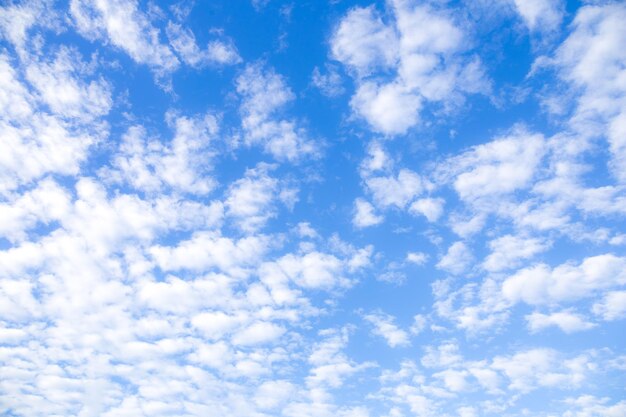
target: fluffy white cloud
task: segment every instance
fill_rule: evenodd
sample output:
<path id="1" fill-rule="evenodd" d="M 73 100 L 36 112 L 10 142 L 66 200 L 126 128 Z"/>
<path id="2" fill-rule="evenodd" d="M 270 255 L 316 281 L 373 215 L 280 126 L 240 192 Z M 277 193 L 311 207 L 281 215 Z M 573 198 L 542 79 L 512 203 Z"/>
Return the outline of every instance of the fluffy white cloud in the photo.
<path id="1" fill-rule="evenodd" d="M 151 248 L 150 252 L 159 267 L 165 271 L 174 271 L 184 269 L 199 271 L 205 271 L 215 268 L 237 275 L 246 272 L 246 267 L 258 263 L 269 248 L 270 244 L 269 238 L 265 236 L 252 236 L 235 240 L 222 236 L 217 232 L 196 232 L 191 239 L 181 242 L 176 246 L 172 247 L 156 245 Z"/>
<path id="2" fill-rule="evenodd" d="M 462 53 L 466 48 L 463 32 L 445 12 L 433 9 L 430 5 L 417 5 L 413 2 L 402 0 L 389 0 L 387 6 L 391 14 L 385 22 L 374 6 L 365 8 L 357 7 L 350 10 L 337 26 L 331 39 L 331 49 L 333 58 L 343 63 L 354 75 L 358 87 L 351 101 L 352 109 L 367 121 L 375 131 L 391 135 L 402 134 L 419 122 L 419 115 L 425 101 L 449 104 L 462 101 L 465 93 L 487 92 L 489 87 L 481 62 L 477 57 L 464 57 Z M 383 76 L 373 77 L 374 73 Z"/>
<path id="3" fill-rule="evenodd" d="M 465 243 L 460 241 L 452 244 L 448 249 L 447 253 L 443 256 L 441 258 L 437 264 L 437 268 L 445 270 L 453 274 L 460 274 L 468 268 L 473 258 L 470 250 Z"/>
<path id="4" fill-rule="evenodd" d="M 26 232 L 33 227 L 40 223 L 48 224 L 53 221 L 58 221 L 64 219 L 70 210 L 71 198 L 67 190 L 61 187 L 55 182 L 49 179 L 46 179 L 39 182 L 35 188 L 23 194 L 11 201 L 0 203 L 0 236 L 4 237 L 12 241 L 22 240 L 26 238 Z"/>
<path id="5" fill-rule="evenodd" d="M 451 159 L 442 169 L 445 176 L 452 175 L 455 189 L 461 198 L 468 201 L 493 196 L 500 196 L 529 186 L 534 176 L 545 150 L 544 138 L 539 134 L 532 134 L 523 129 L 519 128 L 514 130 L 508 135 L 485 144 L 479 145 L 464 153 Z"/>
<path id="6" fill-rule="evenodd" d="M 101 171 L 101 176 L 109 181 L 125 182 L 142 191 L 151 193 L 164 192 L 171 190 L 196 194 L 208 194 L 215 186 L 215 180 L 208 174 L 211 168 L 210 161 L 213 155 L 210 145 L 218 131 L 218 122 L 215 116 L 209 114 L 197 117 L 176 116 L 172 114 L 167 118 L 174 131 L 174 136 L 169 145 L 157 139 L 147 139 L 148 132 L 142 126 L 132 126 L 123 136 L 119 150 L 112 163 L 114 169 L 106 168 Z"/>
<path id="7" fill-rule="evenodd" d="M 430 222 L 436 222 L 440 218 L 443 213 L 443 208 L 445 201 L 440 198 L 425 198 L 414 201 L 409 208 L 409 212 L 416 215 L 423 215 Z"/>
<path id="8" fill-rule="evenodd" d="M 502 292 L 505 298 L 512 302 L 523 301 L 532 305 L 548 304 L 558 302 L 571 301 L 590 296 L 600 290 L 607 289 L 620 285 L 626 284 L 626 259 L 610 254 L 606 254 L 585 258 L 580 264 L 566 263 L 558 266 L 553 269 L 544 264 L 522 269 L 505 280 L 502 285 Z"/>
<path id="9" fill-rule="evenodd" d="M 428 259 L 428 255 L 422 252 L 409 252 L 408 254 L 407 252 L 406 260 L 417 265 L 421 265 L 425 264 Z"/>
<path id="10" fill-rule="evenodd" d="M 626 141 L 624 140 L 626 128 L 626 89 L 622 81 L 625 73 L 626 51 L 620 47 L 626 34 L 626 30 L 622 23 L 626 16 L 626 6 L 619 2 L 610 2 L 606 4 L 585 6 L 579 10 L 573 23 L 573 30 L 558 49 L 552 63 L 558 67 L 560 76 L 576 89 L 577 106 L 569 124 L 579 134 L 593 139 L 599 133 L 608 139 L 612 160 L 610 165 L 616 178 L 622 182 L 626 181 L 626 173 L 624 169 L 626 157 Z"/>
<path id="11" fill-rule="evenodd" d="M 528 238 L 520 236 L 506 235 L 493 240 L 489 242 L 489 246 L 492 252 L 488 255 L 482 265 L 486 270 L 491 272 L 514 268 L 523 260 L 532 259 L 533 256 L 546 250 L 550 245 L 546 242 L 537 238 Z"/>
<path id="12" fill-rule="evenodd" d="M 356 227 L 361 228 L 372 226 L 379 224 L 385 219 L 381 216 L 376 214 L 373 205 L 365 200 L 359 198 L 355 200 L 355 207 L 353 219 L 353 223 Z"/>
<path id="13" fill-rule="evenodd" d="M 364 82 L 358 89 L 351 101 L 352 107 L 368 121 L 376 131 L 392 134 L 400 134 L 404 133 L 418 122 L 419 118 L 419 112 L 422 100 L 418 95 L 412 94 L 410 90 L 400 83 L 391 83 L 383 85 L 379 85 L 373 82 Z"/>
<path id="14" fill-rule="evenodd" d="M 241 59 L 234 45 L 220 40 L 213 40 L 207 45 L 206 49 L 202 50 L 198 47 L 194 34 L 189 30 L 176 23 L 169 22 L 166 31 L 168 37 L 172 47 L 185 63 L 196 68 L 200 68 L 209 65 L 226 65 L 240 63 Z"/>
<path id="15" fill-rule="evenodd" d="M 626 291 L 611 291 L 606 293 L 601 301 L 593 305 L 593 312 L 601 317 L 605 320 L 617 320 L 626 317 Z"/>
<path id="16" fill-rule="evenodd" d="M 236 345 L 242 345 L 246 346 L 269 343 L 277 339 L 285 333 L 285 329 L 275 324 L 266 322 L 257 322 L 252 324 L 248 327 L 240 331 L 233 336 L 233 343 Z"/>
<path id="17" fill-rule="evenodd" d="M 63 46 L 51 62 L 31 61 L 26 68 L 26 77 L 39 94 L 43 102 L 49 107 L 53 114 L 66 118 L 83 119 L 87 122 L 91 122 L 95 118 L 105 115 L 109 112 L 112 105 L 111 92 L 111 86 L 102 78 L 88 82 L 84 79 L 90 75 L 87 65 L 83 63 L 79 54 Z"/>
<path id="18" fill-rule="evenodd" d="M 96 118 L 108 112 L 110 105 L 110 91 L 107 84 L 101 80 L 88 84 L 79 80 L 74 72 L 82 64 L 75 55 L 71 62 L 66 49 L 57 58 L 57 63 L 61 66 L 58 73 L 45 63 L 27 60 L 23 66 L 11 64 L 8 55 L 0 54 L 0 129 L 3 139 L 0 145 L 0 193 L 5 193 L 23 184 L 27 184 L 49 173 L 68 175 L 77 173 L 81 163 L 86 159 L 88 148 L 107 136 L 107 127 Z M 19 80 L 23 75 L 27 77 L 30 70 L 30 77 L 40 89 L 40 94 L 33 92 Z M 63 94 L 57 96 L 52 91 L 56 88 L 63 88 Z M 46 107 L 51 109 L 54 113 L 47 112 Z"/>
<path id="19" fill-rule="evenodd" d="M 123 50 L 134 60 L 140 63 L 149 65 L 159 73 L 167 73 L 177 69 L 180 63 L 169 47 L 160 40 L 160 31 L 154 27 L 149 17 L 138 8 L 138 3 L 133 0 L 116 0 L 112 2 L 106 2 L 95 0 L 72 0 L 70 4 L 70 13 L 78 31 L 84 36 L 91 40 L 101 40 Z"/>
<path id="20" fill-rule="evenodd" d="M 564 11 L 564 3 L 560 0 L 514 0 L 515 6 L 518 12 L 528 27 L 532 31 L 543 31 L 548 32 L 558 29 L 563 19 Z"/>
<path id="21" fill-rule="evenodd" d="M 340 387 L 347 377 L 372 365 L 367 363 L 361 364 L 356 364 L 348 358 L 343 351 L 347 345 L 349 337 L 347 329 L 338 330 L 330 329 L 321 331 L 322 340 L 314 345 L 307 361 L 312 365 L 312 367 L 309 374 L 306 379 L 307 386 L 314 389 L 317 388 L 325 389 L 329 387 L 336 388 Z"/>
<path id="22" fill-rule="evenodd" d="M 397 176 L 379 177 L 371 177 L 366 179 L 366 184 L 374 199 L 377 205 L 381 207 L 395 206 L 399 208 L 403 208 L 417 196 L 421 193 L 424 187 L 424 182 L 420 176 L 411 170 L 405 169 L 401 169 Z"/>
<path id="23" fill-rule="evenodd" d="M 294 99 L 293 93 L 285 83 L 284 78 L 270 69 L 265 69 L 261 63 L 248 65 L 236 81 L 236 90 L 242 98 L 240 110 L 245 143 L 249 145 L 256 144 L 261 144 L 264 150 L 280 160 L 296 161 L 307 156 L 314 156 L 319 152 L 313 140 L 307 138 L 307 134 L 305 130 L 297 125 L 295 121 L 282 119 L 277 113 L 289 102 Z"/>
<path id="24" fill-rule="evenodd" d="M 253 232 L 263 227 L 268 220 L 276 215 L 275 204 L 276 200 L 280 200 L 291 209 L 297 198 L 297 190 L 286 185 L 269 175 L 269 171 L 274 167 L 261 164 L 255 168 L 246 170 L 245 176 L 230 185 L 225 203 L 228 216 L 234 219 L 240 229 L 246 232 Z"/>
<path id="25" fill-rule="evenodd" d="M 626 413 L 626 401 L 620 401 L 613 404 L 607 404 L 610 400 L 607 398 L 598 398 L 591 395 L 582 395 L 576 398 L 569 398 L 565 401 L 570 409 L 563 414 L 563 417 L 586 417 L 590 416 L 607 417 L 616 417 Z"/>
<path id="26" fill-rule="evenodd" d="M 499 371 L 509 379 L 509 390 L 525 392 L 541 387 L 560 387 L 576 386 L 586 379 L 592 365 L 588 357 L 583 355 L 569 359 L 564 360 L 558 352 L 550 349 L 532 349 L 527 351 L 520 352 L 510 356 L 498 356 L 493 359 L 490 367 L 494 370 Z"/>
<path id="27" fill-rule="evenodd" d="M 322 92 L 326 96 L 331 97 L 335 97 L 344 93 L 344 89 L 341 76 L 335 66 L 327 65 L 325 73 L 322 73 L 318 67 L 314 68 L 311 79 L 312 84 Z"/>
<path id="28" fill-rule="evenodd" d="M 409 336 L 407 332 L 399 328 L 394 322 L 394 318 L 390 315 L 379 312 L 364 315 L 364 319 L 370 323 L 373 327 L 373 334 L 384 338 L 388 345 L 393 348 L 397 347 L 408 346 L 410 343 Z"/>
<path id="29" fill-rule="evenodd" d="M 588 330 L 596 326 L 593 323 L 587 322 L 584 318 L 577 314 L 565 311 L 547 314 L 536 312 L 526 316 L 529 328 L 531 332 L 538 332 L 553 326 L 559 328 L 566 333 L 570 333 Z"/>
<path id="30" fill-rule="evenodd" d="M 348 66 L 360 76 L 368 74 L 378 67 L 389 67 L 395 64 L 398 45 L 397 37 L 393 30 L 384 23 L 373 5 L 366 8 L 354 8 L 343 18 L 336 29 L 331 42 L 332 57 Z"/>

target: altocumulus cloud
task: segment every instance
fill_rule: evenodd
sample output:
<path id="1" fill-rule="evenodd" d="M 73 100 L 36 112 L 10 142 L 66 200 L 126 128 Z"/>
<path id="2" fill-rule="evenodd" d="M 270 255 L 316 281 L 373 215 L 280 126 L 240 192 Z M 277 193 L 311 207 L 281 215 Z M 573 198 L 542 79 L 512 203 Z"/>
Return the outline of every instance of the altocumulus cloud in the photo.
<path id="1" fill-rule="evenodd" d="M 445 2 L 421 0 L 299 2 L 258 0 L 179 2 L 124 0 L 13 0 L 0 5 L 0 414 L 9 416 L 438 417 L 515 416 L 606 417 L 625 416 L 626 222 L 626 5 L 619 1 L 514 0 Z"/>

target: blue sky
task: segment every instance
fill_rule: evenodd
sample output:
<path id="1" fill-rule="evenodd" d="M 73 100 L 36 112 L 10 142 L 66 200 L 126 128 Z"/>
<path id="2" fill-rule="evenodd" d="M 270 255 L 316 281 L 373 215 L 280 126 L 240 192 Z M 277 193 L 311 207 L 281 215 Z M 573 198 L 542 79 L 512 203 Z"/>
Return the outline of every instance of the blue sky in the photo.
<path id="1" fill-rule="evenodd" d="M 121 0 L 5 2 L 0 8 L 0 414 L 9 416 L 448 417 L 510 416 L 611 417 L 626 416 L 626 226 L 626 5 L 620 1 L 477 0 L 299 1 L 259 0 L 155 2 Z"/>

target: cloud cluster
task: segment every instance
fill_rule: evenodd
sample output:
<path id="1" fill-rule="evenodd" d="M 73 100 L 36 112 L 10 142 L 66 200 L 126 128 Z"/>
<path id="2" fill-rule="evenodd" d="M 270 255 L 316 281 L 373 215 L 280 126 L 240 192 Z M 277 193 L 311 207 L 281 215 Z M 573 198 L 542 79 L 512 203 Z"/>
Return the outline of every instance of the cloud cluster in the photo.
<path id="1" fill-rule="evenodd" d="M 464 94 L 489 93 L 489 82 L 480 59 L 467 53 L 469 46 L 465 39 L 465 32 L 446 11 L 436 9 L 430 5 L 418 5 L 406 0 L 388 1 L 389 16 L 383 16 L 373 5 L 365 8 L 357 7 L 351 9 L 338 25 L 331 39 L 332 57 L 346 66 L 354 76 L 357 88 L 351 100 L 351 105 L 355 113 L 367 121 L 373 130 L 389 135 L 401 134 L 420 123 L 420 114 L 427 103 L 438 103 L 445 108 L 463 101 Z"/>

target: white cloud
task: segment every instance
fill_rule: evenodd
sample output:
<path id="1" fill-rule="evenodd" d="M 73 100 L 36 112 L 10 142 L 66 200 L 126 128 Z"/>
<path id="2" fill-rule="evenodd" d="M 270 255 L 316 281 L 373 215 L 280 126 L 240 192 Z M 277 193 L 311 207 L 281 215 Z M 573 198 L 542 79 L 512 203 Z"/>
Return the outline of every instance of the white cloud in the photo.
<path id="1" fill-rule="evenodd" d="M 597 315 L 601 316 L 603 319 L 608 321 L 613 320 L 617 320 L 626 317 L 626 291 L 611 291 L 606 293 L 601 301 L 593 305 L 593 312 Z"/>
<path id="2" fill-rule="evenodd" d="M 452 175 L 454 179 L 454 188 L 463 200 L 472 201 L 476 199 L 494 196 L 500 196 L 530 186 L 540 161 L 544 154 L 545 150 L 543 135 L 530 133 L 521 128 L 516 128 L 508 135 L 485 144 L 479 145 L 464 153 L 451 159 L 448 164 L 442 167 L 444 175 Z"/>
<path id="3" fill-rule="evenodd" d="M 112 2 L 105 2 L 94 0 L 72 0 L 70 4 L 70 12 L 79 33 L 91 40 L 101 40 L 121 49 L 137 62 L 151 66 L 157 73 L 164 74 L 176 70 L 179 65 L 179 61 L 168 46 L 160 42 L 160 31 L 153 26 L 148 16 L 138 9 L 137 1 L 130 0 L 116 0 Z"/>
<path id="4" fill-rule="evenodd" d="M 295 388 L 293 384 L 285 380 L 276 380 L 272 381 L 266 381 L 260 385 L 255 395 L 254 400 L 259 407 L 264 410 L 268 410 L 275 409 L 289 400 L 294 393 Z"/>
<path id="5" fill-rule="evenodd" d="M 318 67 L 314 68 L 311 79 L 312 84 L 322 92 L 325 96 L 332 97 L 338 96 L 344 93 L 344 88 L 342 84 L 342 79 L 335 66 L 327 65 L 325 73 L 322 73 Z"/>
<path id="6" fill-rule="evenodd" d="M 563 360 L 558 352 L 550 349 L 532 349 L 509 356 L 497 356 L 492 360 L 491 368 L 504 374 L 509 380 L 509 389 L 514 391 L 527 392 L 538 387 L 557 387 L 578 386 L 584 381 L 590 370 L 589 358 L 583 355 L 571 359 Z"/>
<path id="7" fill-rule="evenodd" d="M 560 70 L 559 75 L 574 87 L 577 106 L 569 123 L 574 131 L 586 138 L 594 138 L 599 132 L 608 139 L 612 159 L 610 165 L 615 176 L 621 182 L 626 181 L 626 172 L 623 168 L 626 157 L 626 143 L 624 136 L 626 115 L 626 89 L 620 81 L 625 74 L 626 51 L 621 47 L 626 31 L 622 23 L 626 17 L 626 6 L 620 2 L 584 6 L 577 12 L 571 33 L 558 49 L 552 62 Z"/>
<path id="8" fill-rule="evenodd" d="M 408 346 L 410 342 L 408 333 L 395 325 L 393 316 L 378 312 L 376 313 L 368 314 L 364 316 L 364 319 L 370 323 L 373 327 L 373 334 L 384 338 L 389 346 L 393 348 L 398 347 Z"/>
<path id="9" fill-rule="evenodd" d="M 370 176 L 377 171 L 386 171 L 392 168 L 393 162 L 380 141 L 371 141 L 367 148 L 367 155 L 361 163 L 361 176 L 365 178 Z"/>
<path id="10" fill-rule="evenodd" d="M 27 237 L 26 232 L 40 222 L 46 224 L 64 219 L 69 212 L 71 200 L 69 193 L 55 182 L 49 179 L 46 179 L 39 182 L 36 188 L 24 193 L 14 200 L 9 202 L 0 203 L 0 236 L 4 237 L 12 241 L 23 240 Z"/>
<path id="11" fill-rule="evenodd" d="M 133 126 L 123 135 L 120 147 L 112 162 L 114 169 L 106 168 L 101 171 L 100 175 L 108 181 L 125 182 L 142 191 L 151 193 L 165 192 L 169 189 L 196 194 L 208 194 L 215 186 L 215 180 L 208 174 L 212 167 L 210 163 L 213 156 L 210 146 L 218 131 L 218 122 L 215 116 L 208 114 L 198 117 L 191 117 L 168 115 L 169 123 L 174 130 L 174 136 L 169 145 L 157 139 L 148 139 L 146 130 L 140 126 Z"/>
<path id="12" fill-rule="evenodd" d="M 466 270 L 470 265 L 473 259 L 473 257 L 470 250 L 465 243 L 459 241 L 452 244 L 448 249 L 447 253 L 443 256 L 441 258 L 437 264 L 437 268 L 445 270 L 453 274 L 460 274 Z"/>
<path id="13" fill-rule="evenodd" d="M 409 212 L 416 215 L 423 215 L 430 222 L 436 222 L 440 218 L 443 213 L 443 207 L 445 203 L 444 199 L 438 198 L 424 198 L 414 201 L 409 208 Z"/>
<path id="14" fill-rule="evenodd" d="M 376 214 L 373 206 L 368 202 L 358 197 L 355 201 L 355 207 L 353 219 L 353 224 L 359 228 L 363 228 L 376 225 L 381 223 L 385 219 L 381 216 Z"/>
<path id="15" fill-rule="evenodd" d="M 515 6 L 518 12 L 528 27 L 532 31 L 542 31 L 547 32 L 557 30 L 563 20 L 564 10 L 564 3 L 560 0 L 514 0 Z"/>
<path id="16" fill-rule="evenodd" d="M 369 122 L 376 131 L 391 134 L 400 134 L 404 133 L 411 127 L 417 124 L 422 101 L 418 95 L 413 94 L 401 84 L 397 83 L 391 83 L 383 85 L 379 85 L 373 82 L 365 82 L 358 87 L 355 95 L 351 100 L 351 106 Z"/>
<path id="17" fill-rule="evenodd" d="M 27 54 L 26 48 L 29 40 L 28 32 L 36 25 L 47 26 L 51 26 L 51 20 L 54 20 L 55 11 L 54 11 L 51 3 L 47 1 L 27 1 L 20 4 L 7 4 L 3 7 L 0 7 L 0 36 L 12 43 L 15 47 L 19 55 L 23 56 Z"/>
<path id="18" fill-rule="evenodd" d="M 395 206 L 399 208 L 403 208 L 418 195 L 422 192 L 424 185 L 422 178 L 413 171 L 406 169 L 401 169 L 396 178 L 395 176 L 382 177 L 370 177 L 365 180 L 367 186 L 373 197 L 376 204 L 381 207 Z"/>
<path id="19" fill-rule="evenodd" d="M 541 239 L 510 235 L 504 235 L 489 242 L 489 246 L 492 252 L 488 255 L 483 263 L 483 267 L 488 271 L 492 272 L 517 267 L 521 261 L 532 259 L 535 255 L 549 249 L 549 244 Z"/>
<path id="20" fill-rule="evenodd" d="M 298 286 L 306 288 L 331 289 L 336 286 L 346 286 L 350 282 L 344 277 L 342 277 L 345 267 L 344 263 L 340 259 L 333 255 L 315 251 L 299 256 L 288 254 L 278 259 L 276 262 L 263 265 L 260 272 L 262 281 L 273 290 L 277 290 L 288 281 L 291 281 Z"/>
<path id="21" fill-rule="evenodd" d="M 590 416 L 605 417 L 617 417 L 626 413 L 626 401 L 620 401 L 613 404 L 606 404 L 610 401 L 609 398 L 598 398 L 591 395 L 582 395 L 576 398 L 568 398 L 565 402 L 570 409 L 563 414 L 563 417 L 586 417 Z"/>
<path id="22" fill-rule="evenodd" d="M 106 125 L 92 118 L 109 111 L 110 91 L 98 82 L 88 85 L 78 80 L 71 74 L 73 66 L 58 74 L 59 78 L 47 83 L 53 85 L 67 85 L 70 93 L 75 92 L 78 96 L 68 102 L 58 97 L 48 97 L 60 115 L 51 114 L 44 110 L 48 103 L 39 100 L 39 96 L 30 92 L 27 86 L 19 81 L 21 75 L 19 71 L 20 67 L 11 63 L 9 56 L 0 53 L 0 86 L 2 90 L 0 97 L 0 129 L 3 139 L 0 144 L 0 193 L 5 193 L 23 184 L 27 184 L 50 173 L 69 175 L 78 173 L 80 165 L 87 157 L 88 148 L 104 138 L 108 134 Z M 31 68 L 45 68 L 45 64 L 31 63 Z M 102 93 L 103 97 L 93 98 L 90 91 Z M 48 85 L 41 84 L 42 91 L 48 92 Z M 47 76 L 53 77 L 57 75 L 52 72 L 46 72 Z M 77 104 L 81 96 L 86 100 Z M 91 116 L 87 113 L 78 115 L 83 112 L 94 112 Z"/>
<path id="23" fill-rule="evenodd" d="M 447 342 L 437 346 L 436 349 L 431 346 L 426 347 L 426 354 L 421 359 L 422 365 L 428 368 L 442 368 L 449 367 L 458 363 L 462 360 L 462 356 L 459 353 L 459 347 L 457 343 L 453 342 Z"/>
<path id="24" fill-rule="evenodd" d="M 353 73 L 356 83 L 356 92 L 351 101 L 354 112 L 364 118 L 375 131 L 391 135 L 403 134 L 420 122 L 419 114 L 426 102 L 440 102 L 446 105 L 462 102 L 465 93 L 488 92 L 490 88 L 481 61 L 476 57 L 464 58 L 462 53 L 466 47 L 463 32 L 444 11 L 402 0 L 389 0 L 387 5 L 391 15 L 386 23 L 373 6 L 362 8 L 357 7 L 350 10 L 337 26 L 331 39 L 331 50 L 333 58 L 341 62 Z"/>
<path id="25" fill-rule="evenodd" d="M 323 397 L 325 388 L 338 388 L 343 385 L 345 379 L 354 374 L 372 365 L 368 363 L 360 364 L 356 364 L 347 357 L 343 351 L 348 343 L 348 334 L 346 329 L 339 330 L 323 330 L 319 333 L 323 339 L 314 345 L 308 360 L 312 367 L 306 379 L 306 385 L 313 390 L 318 389 L 322 390 L 320 393 Z"/>
<path id="26" fill-rule="evenodd" d="M 418 334 L 422 332 L 426 327 L 427 322 L 427 318 L 423 315 L 418 314 L 414 316 L 413 324 L 412 325 L 410 329 L 411 334 L 417 335 Z"/>
<path id="27" fill-rule="evenodd" d="M 397 50 L 397 39 L 395 33 L 382 20 L 374 6 L 364 8 L 352 8 L 338 25 L 331 41 L 331 49 L 333 57 L 337 60 L 344 63 L 359 75 L 367 75 L 378 66 L 387 67 L 395 65 Z"/>
<path id="28" fill-rule="evenodd" d="M 150 248 L 150 252 L 159 267 L 165 271 L 174 271 L 184 269 L 199 271 L 205 271 L 215 268 L 235 275 L 245 273 L 247 267 L 254 265 L 262 259 L 265 252 L 269 249 L 270 243 L 267 236 L 252 236 L 235 240 L 222 236 L 217 232 L 196 232 L 191 239 L 184 241 L 173 247 L 156 245 Z"/>
<path id="29" fill-rule="evenodd" d="M 285 333 L 285 329 L 282 327 L 272 323 L 264 322 L 255 322 L 248 327 L 234 334 L 233 339 L 234 345 L 241 345 L 246 346 L 262 344 L 273 342 Z"/>
<path id="30" fill-rule="evenodd" d="M 260 165 L 255 168 L 246 170 L 245 176 L 231 184 L 228 190 L 225 204 L 227 211 L 227 215 L 233 219 L 241 230 L 250 233 L 262 228 L 268 220 L 276 215 L 275 203 L 283 197 L 290 197 L 284 204 L 292 204 L 294 197 L 284 193 L 292 190 L 268 174 L 272 166 Z M 298 191 L 293 189 L 294 193 Z"/>
<path id="31" fill-rule="evenodd" d="M 522 269 L 505 280 L 502 285 L 502 292 L 505 298 L 512 302 L 523 301 L 532 305 L 548 304 L 558 302 L 571 301 L 591 296 L 597 291 L 614 287 L 626 283 L 626 259 L 610 254 L 586 257 L 580 264 L 566 263 L 562 264 L 552 269 L 544 264 Z"/>
<path id="32" fill-rule="evenodd" d="M 111 86 L 102 78 L 88 82 L 84 81 L 89 74 L 85 64 L 78 53 L 62 46 L 51 62 L 44 62 L 32 61 L 26 68 L 26 78 L 37 91 L 44 103 L 48 105 L 53 114 L 66 118 L 84 119 L 87 123 L 98 117 L 108 114 L 112 105 Z"/>
<path id="33" fill-rule="evenodd" d="M 277 114 L 286 104 L 294 99 L 294 95 L 285 83 L 283 77 L 277 74 L 273 70 L 263 68 L 262 64 L 249 64 L 236 80 L 236 90 L 243 99 L 240 108 L 245 143 L 249 145 L 256 144 L 261 144 L 264 150 L 280 160 L 296 161 L 308 156 L 314 156 L 319 152 L 316 144 L 308 138 L 305 130 L 297 125 L 295 121 L 280 118 Z"/>
<path id="34" fill-rule="evenodd" d="M 531 332 L 538 332 L 553 326 L 560 328 L 565 333 L 571 333 L 588 330 L 596 326 L 592 323 L 588 322 L 581 316 L 567 311 L 563 311 L 549 314 L 544 314 L 537 312 L 535 312 L 525 317 Z"/>
<path id="35" fill-rule="evenodd" d="M 199 68 L 210 65 L 231 65 L 241 62 L 241 58 L 233 44 L 219 40 L 214 40 L 208 43 L 206 49 L 202 50 L 198 47 L 194 34 L 188 29 L 182 27 L 181 25 L 169 22 L 166 29 L 169 40 L 172 47 L 185 63 L 195 68 Z"/>
<path id="36" fill-rule="evenodd" d="M 214 311 L 210 312 L 206 312 L 195 315 L 190 321 L 191 324 L 203 334 L 203 336 L 210 340 L 218 340 L 235 328 L 242 320 L 238 317 L 229 315 L 221 311 Z"/>
<path id="37" fill-rule="evenodd" d="M 428 259 L 428 255 L 426 253 L 420 252 L 408 252 L 406 258 L 407 261 L 417 265 L 422 265 L 426 263 Z"/>

